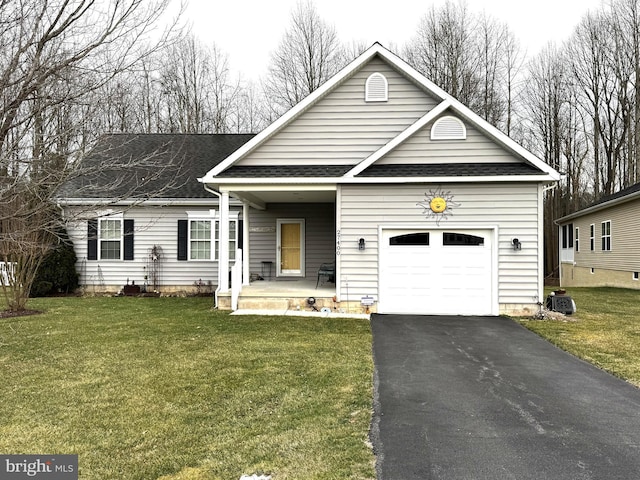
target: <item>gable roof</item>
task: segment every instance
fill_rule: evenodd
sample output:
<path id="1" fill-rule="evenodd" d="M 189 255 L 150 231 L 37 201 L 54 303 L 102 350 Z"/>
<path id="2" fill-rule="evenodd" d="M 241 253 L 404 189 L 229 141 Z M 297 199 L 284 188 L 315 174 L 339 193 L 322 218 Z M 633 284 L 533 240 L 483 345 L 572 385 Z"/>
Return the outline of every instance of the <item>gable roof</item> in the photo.
<path id="1" fill-rule="evenodd" d="M 579 217 L 605 209 L 640 198 L 640 182 L 627 188 L 608 196 L 604 197 L 585 208 L 560 218 L 555 221 L 556 224 L 564 223 Z"/>
<path id="2" fill-rule="evenodd" d="M 561 175 L 554 169 L 473 112 L 467 107 L 436 85 L 404 61 L 378 43 L 377 42 L 357 58 L 264 130 L 223 161 L 209 171 L 200 181 L 204 183 L 219 183 L 219 178 L 229 178 L 228 170 L 271 138 L 347 79 L 364 65 L 375 57 L 381 58 L 402 74 L 441 102 L 381 148 L 344 173 L 340 174 L 340 181 L 349 182 L 375 163 L 375 162 L 415 133 L 422 127 L 446 111 L 451 110 L 474 126 L 482 133 L 532 166 L 537 180 L 558 181 Z M 232 177 L 236 178 L 237 170 Z"/>
<path id="3" fill-rule="evenodd" d="M 94 199 L 129 199 L 134 198 L 185 199 L 212 198 L 196 179 L 228 156 L 254 136 L 254 134 L 109 134 L 99 138 L 95 145 L 85 157 L 79 175 L 66 183 L 61 189 L 58 195 L 65 203 L 71 204 L 75 201 Z"/>

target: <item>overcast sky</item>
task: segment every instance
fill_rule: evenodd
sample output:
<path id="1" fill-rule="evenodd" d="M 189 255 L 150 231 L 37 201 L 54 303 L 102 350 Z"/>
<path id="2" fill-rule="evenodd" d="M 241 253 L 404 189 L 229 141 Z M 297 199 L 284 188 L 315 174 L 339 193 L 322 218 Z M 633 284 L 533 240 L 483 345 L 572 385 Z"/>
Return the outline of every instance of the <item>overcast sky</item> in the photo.
<path id="1" fill-rule="evenodd" d="M 206 43 L 215 42 L 222 51 L 228 55 L 231 69 L 242 74 L 243 78 L 257 80 L 265 74 L 271 52 L 276 49 L 283 34 L 290 23 L 291 13 L 297 0 L 189 0 L 185 19 L 192 24 L 194 34 Z M 316 0 L 314 3 L 321 17 L 335 27 L 341 40 L 347 43 L 358 41 L 369 45 L 377 41 L 389 48 L 402 45 L 414 36 L 420 19 L 433 5 L 444 5 L 444 0 Z M 537 0 L 528 2 L 515 0 L 467 0 L 467 6 L 471 11 L 484 12 L 500 21 L 506 22 L 525 48 L 530 56 L 536 53 L 550 41 L 561 42 L 567 38 L 581 18 L 588 10 L 599 8 L 602 0 Z"/>

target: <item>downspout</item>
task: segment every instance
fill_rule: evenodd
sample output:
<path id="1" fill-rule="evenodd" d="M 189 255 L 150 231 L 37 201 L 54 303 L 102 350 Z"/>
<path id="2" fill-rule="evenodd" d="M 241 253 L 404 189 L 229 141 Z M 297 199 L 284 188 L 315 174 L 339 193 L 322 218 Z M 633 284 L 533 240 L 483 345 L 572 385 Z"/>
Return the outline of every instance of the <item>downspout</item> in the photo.
<path id="1" fill-rule="evenodd" d="M 542 188 L 542 194 L 540 200 L 541 218 L 540 216 L 539 233 L 540 245 L 542 245 L 542 253 L 539 253 L 539 271 L 541 272 L 539 276 L 542 280 L 538 288 L 538 302 L 543 302 L 544 298 L 544 219 L 543 221 L 544 213 L 544 194 L 549 191 L 557 188 L 559 182 L 555 182 Z M 559 262 L 559 275 L 561 275 L 561 262 Z M 557 249 L 557 244 L 552 247 Z"/>
<path id="2" fill-rule="evenodd" d="M 218 296 L 220 289 L 220 268 L 218 268 L 219 272 L 218 273 L 218 285 L 215 291 L 214 292 L 214 308 L 217 308 L 218 304 Z M 210 188 L 205 184 L 203 182 L 203 186 L 205 190 L 206 191 L 214 195 L 218 198 L 219 206 L 221 202 L 221 196 L 220 192 L 218 192 Z"/>

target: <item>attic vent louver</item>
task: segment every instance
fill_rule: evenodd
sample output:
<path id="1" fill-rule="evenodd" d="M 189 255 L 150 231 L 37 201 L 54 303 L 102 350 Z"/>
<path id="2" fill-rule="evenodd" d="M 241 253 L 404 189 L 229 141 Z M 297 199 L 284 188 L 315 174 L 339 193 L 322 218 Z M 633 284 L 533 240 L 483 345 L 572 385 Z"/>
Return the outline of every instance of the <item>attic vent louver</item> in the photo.
<path id="1" fill-rule="evenodd" d="M 380 73 L 377 72 L 372 74 L 367 78 L 365 86 L 365 102 L 386 102 L 388 99 L 388 83 L 386 77 Z"/>
<path id="2" fill-rule="evenodd" d="M 433 125 L 431 129 L 431 140 L 450 140 L 454 139 L 458 140 L 462 140 L 466 139 L 466 128 L 463 122 L 457 118 L 452 116 L 444 116 L 437 120 Z"/>

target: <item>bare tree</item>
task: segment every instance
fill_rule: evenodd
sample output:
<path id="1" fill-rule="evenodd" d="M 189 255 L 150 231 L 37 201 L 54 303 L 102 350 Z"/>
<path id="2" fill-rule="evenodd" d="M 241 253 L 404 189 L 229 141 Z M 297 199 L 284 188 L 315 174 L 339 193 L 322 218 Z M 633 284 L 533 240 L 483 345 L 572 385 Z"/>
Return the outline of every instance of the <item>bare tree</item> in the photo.
<path id="1" fill-rule="evenodd" d="M 54 199 L 59 186 L 82 170 L 81 149 L 92 141 L 90 136 L 98 133 L 85 128 L 93 111 L 94 93 L 167 40 L 168 31 L 152 44 L 145 40 L 167 7 L 168 0 L 115 0 L 100 2 L 92 0 L 20 0 L 0 3 L 0 48 L 3 53 L 0 60 L 0 261 L 13 266 L 13 281 L 1 283 L 9 308 L 13 310 L 24 310 L 35 272 L 45 251 L 50 248 L 59 225 L 54 206 Z"/>
<path id="2" fill-rule="evenodd" d="M 277 49 L 272 53 L 268 73 L 263 85 L 266 97 L 271 101 L 277 115 L 292 107 L 320 86 L 346 64 L 344 55 L 335 30 L 320 18 L 311 0 L 299 0 L 291 15 L 291 24 L 285 33 Z"/>
<path id="3" fill-rule="evenodd" d="M 410 63 L 432 81 L 462 102 L 473 108 L 474 100 L 472 93 L 478 89 L 477 64 L 478 59 L 474 54 L 476 43 L 473 37 L 476 22 L 464 3 L 455 4 L 448 0 L 441 8 L 432 7 L 425 16 L 421 19 L 416 37 L 411 41 L 405 49 L 405 56 Z"/>
<path id="4" fill-rule="evenodd" d="M 436 84 L 481 115 L 486 120 L 496 126 L 509 132 L 511 128 L 511 117 L 513 106 L 512 98 L 515 78 L 522 63 L 522 56 L 517 41 L 506 25 L 500 23 L 485 14 L 479 15 L 471 13 L 464 2 L 455 3 L 448 1 L 440 7 L 433 6 L 421 19 L 416 35 L 407 45 L 404 50 L 404 55 L 413 66 Z"/>
<path id="5" fill-rule="evenodd" d="M 622 149 L 625 144 L 626 135 L 629 124 L 627 117 L 629 112 L 626 97 L 629 76 L 620 69 L 618 43 L 610 16 L 602 11 L 595 13 L 589 13 L 578 26 L 568 46 L 570 54 L 573 78 L 580 90 L 580 95 L 577 99 L 591 123 L 590 127 L 593 156 L 594 181 L 593 186 L 596 197 L 610 194 L 620 187 L 617 178 L 620 166 Z"/>

